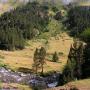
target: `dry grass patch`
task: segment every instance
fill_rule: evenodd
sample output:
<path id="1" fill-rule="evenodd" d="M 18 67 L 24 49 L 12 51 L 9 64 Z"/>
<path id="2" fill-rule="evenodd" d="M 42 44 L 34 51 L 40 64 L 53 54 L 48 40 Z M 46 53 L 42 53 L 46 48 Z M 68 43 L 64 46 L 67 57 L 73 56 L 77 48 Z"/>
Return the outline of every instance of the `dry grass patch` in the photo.
<path id="1" fill-rule="evenodd" d="M 36 40 L 28 41 L 28 46 L 26 46 L 26 48 L 22 50 L 18 50 L 13 52 L 9 51 L 0 51 L 0 54 L 4 56 L 5 57 L 3 61 L 6 65 L 8 65 L 11 69 L 16 70 L 20 68 L 20 67 L 25 68 L 32 69 L 33 60 L 33 56 L 35 49 L 41 47 L 41 46 L 45 46 L 44 40 L 39 39 L 41 40 Z M 61 35 L 63 35 L 63 38 L 59 37 L 59 38 L 57 41 L 55 38 L 51 39 L 48 40 L 49 43 L 48 44 L 47 53 L 51 54 L 55 52 L 55 51 L 59 53 L 60 52 L 64 53 L 63 54 L 63 56 L 60 56 L 59 62 L 57 62 L 57 63 L 46 60 L 46 63 L 44 67 L 45 67 L 44 70 L 44 72 L 55 70 L 56 71 L 62 71 L 63 68 L 67 61 L 67 58 L 71 44 L 73 43 L 73 39 L 70 37 L 65 33 Z"/>
<path id="2" fill-rule="evenodd" d="M 26 85 L 20 85 L 20 84 L 16 84 L 16 83 L 10 83 L 10 84 L 7 84 L 7 83 L 2 83 L 0 86 L 2 88 L 4 89 L 4 88 L 9 88 L 10 90 L 32 90 L 32 88 Z M 6 89 L 5 90 L 6 90 Z M 8 89 L 7 89 L 8 90 Z"/>

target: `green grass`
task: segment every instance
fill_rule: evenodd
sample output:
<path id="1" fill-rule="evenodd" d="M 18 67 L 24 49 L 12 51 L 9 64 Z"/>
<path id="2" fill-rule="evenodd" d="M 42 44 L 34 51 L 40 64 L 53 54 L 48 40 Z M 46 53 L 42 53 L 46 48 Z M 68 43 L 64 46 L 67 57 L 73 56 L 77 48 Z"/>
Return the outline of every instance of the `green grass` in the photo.
<path id="1" fill-rule="evenodd" d="M 36 38 L 42 39 L 46 39 L 47 41 L 50 37 L 54 37 L 61 33 L 63 30 L 62 29 L 63 25 L 58 21 L 54 19 L 51 19 L 49 23 L 46 28 L 47 28 L 48 31 L 44 33 L 42 33 Z"/>

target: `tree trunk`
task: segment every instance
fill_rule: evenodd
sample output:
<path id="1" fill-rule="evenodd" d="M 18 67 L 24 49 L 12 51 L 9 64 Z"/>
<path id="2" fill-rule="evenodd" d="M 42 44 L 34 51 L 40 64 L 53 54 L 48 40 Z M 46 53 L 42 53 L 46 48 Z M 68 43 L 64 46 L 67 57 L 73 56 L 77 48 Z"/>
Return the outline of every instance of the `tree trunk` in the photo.
<path id="1" fill-rule="evenodd" d="M 36 75 L 37 73 L 37 65 L 36 67 Z"/>
<path id="2" fill-rule="evenodd" d="M 43 63 L 41 66 L 42 70 L 41 72 L 43 75 Z"/>

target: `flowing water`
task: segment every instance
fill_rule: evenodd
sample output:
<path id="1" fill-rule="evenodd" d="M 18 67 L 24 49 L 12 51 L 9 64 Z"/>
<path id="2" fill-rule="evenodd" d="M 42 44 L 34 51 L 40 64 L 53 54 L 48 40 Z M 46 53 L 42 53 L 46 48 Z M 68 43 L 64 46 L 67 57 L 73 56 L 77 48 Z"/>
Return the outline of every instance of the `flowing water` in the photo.
<path id="1" fill-rule="evenodd" d="M 19 72 L 14 72 L 8 69 L 2 68 L 0 68 L 0 81 L 4 83 L 15 83 L 28 85 L 33 86 L 39 86 L 45 88 L 54 87 L 58 85 L 58 80 L 60 73 L 55 73 L 51 75 L 44 77 L 38 76 L 34 74 L 29 74 L 31 73 L 27 74 Z"/>

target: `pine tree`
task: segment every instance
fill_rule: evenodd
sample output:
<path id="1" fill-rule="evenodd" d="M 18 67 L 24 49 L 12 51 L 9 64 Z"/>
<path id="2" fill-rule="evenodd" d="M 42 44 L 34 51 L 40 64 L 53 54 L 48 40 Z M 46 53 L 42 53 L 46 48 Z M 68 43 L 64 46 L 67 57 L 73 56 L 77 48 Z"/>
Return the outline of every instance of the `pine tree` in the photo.
<path id="1" fill-rule="evenodd" d="M 67 64 L 65 68 L 63 73 L 66 79 L 66 82 L 76 79 L 76 78 L 79 79 L 81 78 L 82 73 L 81 69 L 82 71 L 81 67 L 84 61 L 83 58 L 83 43 L 79 41 L 75 41 L 73 45 L 71 45 L 70 52 L 69 52 Z"/>
<path id="2" fill-rule="evenodd" d="M 39 48 L 41 49 L 37 49 L 37 47 L 34 53 L 34 56 L 33 60 L 34 62 L 33 66 L 35 69 L 36 74 L 37 73 L 39 68 L 43 69 L 42 70 L 41 72 L 43 75 L 43 71 L 44 67 L 43 67 L 45 63 L 46 51 L 44 47 Z"/>
<path id="3" fill-rule="evenodd" d="M 43 8 L 43 6 L 36 2 L 32 2 L 31 4 L 30 2 L 28 3 L 22 7 L 17 7 L 16 9 L 12 10 L 9 12 L 5 12 L 5 13 L 1 15 L 0 20 L 0 49 L 12 50 L 19 49 L 23 49 L 25 45 L 24 43 L 25 43 L 24 41 L 28 39 L 31 39 L 35 37 L 42 32 L 45 32 L 46 31 L 46 27 L 48 23 L 49 19 L 47 10 Z"/>
<path id="4" fill-rule="evenodd" d="M 35 68 L 35 70 L 36 74 L 37 74 L 40 63 L 39 56 L 39 51 L 36 47 L 35 53 L 34 51 L 34 55 L 33 62 L 34 60 L 33 68 Z"/>
<path id="5" fill-rule="evenodd" d="M 42 69 L 41 73 L 43 74 L 43 68 L 45 67 L 43 67 L 45 63 L 46 51 L 44 47 L 41 47 L 40 52 L 39 54 L 41 67 Z"/>
<path id="6" fill-rule="evenodd" d="M 53 62 L 57 62 L 59 59 L 57 52 L 56 51 L 53 55 L 53 60 L 52 58 Z"/>
<path id="7" fill-rule="evenodd" d="M 85 78 L 86 78 L 90 77 L 90 43 L 89 41 L 85 47 L 84 52 L 84 60 L 85 60 L 83 64 L 82 65 L 82 75 L 83 73 L 82 77 Z"/>

